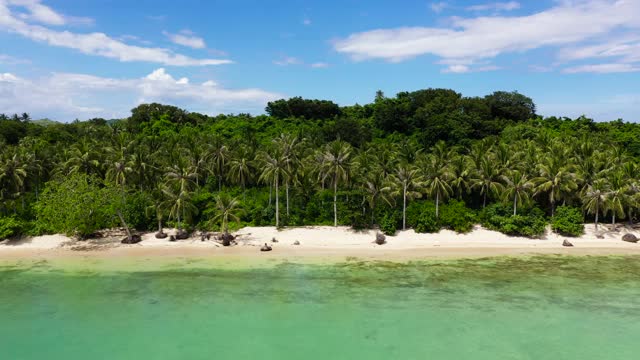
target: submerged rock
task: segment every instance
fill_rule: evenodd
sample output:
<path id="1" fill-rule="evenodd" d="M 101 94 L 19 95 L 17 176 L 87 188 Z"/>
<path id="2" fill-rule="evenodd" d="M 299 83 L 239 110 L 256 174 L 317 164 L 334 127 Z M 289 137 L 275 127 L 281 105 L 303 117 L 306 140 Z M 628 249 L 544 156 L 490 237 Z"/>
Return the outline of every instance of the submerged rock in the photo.
<path id="1" fill-rule="evenodd" d="M 622 240 L 626 242 L 635 243 L 637 243 L 639 240 L 634 234 L 628 233 L 624 235 L 623 234 Z"/>
<path id="2" fill-rule="evenodd" d="M 572 243 L 565 239 L 562 244 L 562 246 L 567 247 L 573 247 L 574 245 Z"/>

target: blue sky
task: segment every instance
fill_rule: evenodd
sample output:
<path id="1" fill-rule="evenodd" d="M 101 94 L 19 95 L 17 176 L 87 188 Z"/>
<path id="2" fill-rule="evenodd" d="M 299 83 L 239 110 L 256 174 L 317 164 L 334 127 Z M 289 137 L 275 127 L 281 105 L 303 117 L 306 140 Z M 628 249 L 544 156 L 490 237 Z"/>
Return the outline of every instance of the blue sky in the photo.
<path id="1" fill-rule="evenodd" d="M 640 122 L 640 9 L 639 0 L 560 0 L 518 1 L 454 0 L 444 1 L 392 0 L 278 0 L 154 1 L 0 0 L 0 113 L 29 112 L 36 118 L 47 117 L 62 121 L 100 117 L 127 117 L 130 109 L 143 102 L 161 102 L 208 114 L 250 112 L 259 115 L 269 100 L 293 96 L 328 99 L 343 105 L 371 102 L 378 88 L 391 97 L 398 92 L 433 87 L 451 88 L 467 96 L 482 96 L 497 90 L 516 90 L 533 98 L 540 114 L 576 117 L 582 114 L 601 120 L 623 119 Z"/>

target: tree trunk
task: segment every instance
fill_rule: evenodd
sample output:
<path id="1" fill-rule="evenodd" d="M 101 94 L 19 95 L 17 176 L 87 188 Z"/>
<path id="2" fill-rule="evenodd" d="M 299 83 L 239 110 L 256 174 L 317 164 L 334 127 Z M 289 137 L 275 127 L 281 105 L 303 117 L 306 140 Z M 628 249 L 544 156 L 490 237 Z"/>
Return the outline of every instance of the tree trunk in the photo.
<path id="1" fill-rule="evenodd" d="M 275 184 L 275 197 L 276 217 L 276 227 L 279 227 L 279 196 L 278 181 L 278 177 L 276 177 Z"/>
<path id="2" fill-rule="evenodd" d="M 338 222 L 337 219 L 337 175 L 334 179 L 334 205 L 333 203 L 334 211 L 334 227 L 337 227 Z"/>
<path id="3" fill-rule="evenodd" d="M 127 234 L 127 238 L 130 243 L 132 240 L 132 235 L 128 226 L 122 214 L 121 210 L 118 210 L 117 212 L 117 216 L 118 216 L 121 222 L 123 227 L 124 227 Z"/>
<path id="4" fill-rule="evenodd" d="M 407 182 L 403 183 L 403 230 L 406 230 L 406 191 L 407 187 L 406 183 Z"/>
<path id="5" fill-rule="evenodd" d="M 440 218 L 439 217 L 439 192 L 436 192 L 436 219 Z"/>
<path id="6" fill-rule="evenodd" d="M 612 214 L 612 223 L 613 231 L 617 230 L 616 229 L 616 217 L 615 210 Z"/>
<path id="7" fill-rule="evenodd" d="M 552 200 L 551 205 L 551 217 L 553 218 L 555 214 L 555 204 Z"/>
<path id="8" fill-rule="evenodd" d="M 162 222 L 161 218 L 158 218 L 158 232 L 161 233 L 162 233 L 163 228 L 162 227 Z"/>
<path id="9" fill-rule="evenodd" d="M 598 228 L 598 222 L 599 206 L 599 202 L 597 202 L 596 205 L 595 223 L 595 229 L 597 232 Z"/>
<path id="10" fill-rule="evenodd" d="M 272 204 L 272 198 L 273 184 L 270 184 L 269 189 L 269 208 Z"/>
<path id="11" fill-rule="evenodd" d="M 286 210 L 287 218 L 289 215 L 289 185 L 287 181 L 286 186 Z"/>
<path id="12" fill-rule="evenodd" d="M 515 194 L 514 197 L 514 210 L 513 215 L 514 217 L 517 213 L 517 194 Z"/>
<path id="13" fill-rule="evenodd" d="M 487 193 L 488 190 L 484 192 L 483 197 L 483 210 L 486 206 L 486 203 Z"/>
<path id="14" fill-rule="evenodd" d="M 181 223 L 180 208 L 177 212 L 178 222 L 178 231 L 182 230 L 181 229 Z"/>

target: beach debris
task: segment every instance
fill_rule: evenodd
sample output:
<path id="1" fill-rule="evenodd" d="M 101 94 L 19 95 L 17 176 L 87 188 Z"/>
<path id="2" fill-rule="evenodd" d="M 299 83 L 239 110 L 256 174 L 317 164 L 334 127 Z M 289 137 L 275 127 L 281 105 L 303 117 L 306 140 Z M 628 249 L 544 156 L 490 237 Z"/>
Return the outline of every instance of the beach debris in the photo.
<path id="1" fill-rule="evenodd" d="M 274 236 L 271 241 L 273 243 L 278 243 L 278 241 Z"/>
<path id="2" fill-rule="evenodd" d="M 176 240 L 175 236 L 174 235 L 170 235 L 172 236 L 169 236 L 169 241 L 171 242 L 175 242 Z"/>
<path id="3" fill-rule="evenodd" d="M 225 232 L 219 236 L 219 240 L 221 240 L 223 246 L 229 246 L 233 244 L 231 243 L 235 243 L 235 236 L 227 232 Z"/>
<path id="4" fill-rule="evenodd" d="M 178 230 L 177 234 L 175 235 L 175 239 L 178 240 L 182 240 L 187 239 L 189 238 L 189 234 L 187 231 L 180 229 L 182 230 Z"/>
<path id="5" fill-rule="evenodd" d="M 294 241 L 293 245 L 300 245 L 300 243 L 297 239 L 296 241 Z"/>
<path id="6" fill-rule="evenodd" d="M 635 243 L 637 243 L 639 240 L 634 234 L 628 233 L 624 235 L 623 234 L 622 240 L 626 242 Z"/>
<path id="7" fill-rule="evenodd" d="M 599 239 L 604 239 L 604 235 L 599 233 L 600 234 L 596 234 L 596 238 Z"/>
<path id="8" fill-rule="evenodd" d="M 155 236 L 156 239 L 164 239 L 168 237 L 168 234 L 162 231 L 160 231 L 156 233 Z"/>
<path id="9" fill-rule="evenodd" d="M 260 249 L 261 253 L 262 252 L 272 251 L 272 247 L 267 244 L 266 242 Z"/>
<path id="10" fill-rule="evenodd" d="M 377 232 L 379 233 L 376 233 L 375 243 L 379 245 L 382 245 L 386 243 L 386 237 L 384 234 Z"/>
<path id="11" fill-rule="evenodd" d="M 567 247 L 573 247 L 574 245 L 572 243 L 565 239 L 562 244 L 562 246 Z"/>
<path id="12" fill-rule="evenodd" d="M 129 237 L 125 237 L 121 242 L 123 244 L 136 244 L 142 241 L 142 237 L 138 234 L 134 234 L 130 237 L 132 238 L 130 240 Z"/>

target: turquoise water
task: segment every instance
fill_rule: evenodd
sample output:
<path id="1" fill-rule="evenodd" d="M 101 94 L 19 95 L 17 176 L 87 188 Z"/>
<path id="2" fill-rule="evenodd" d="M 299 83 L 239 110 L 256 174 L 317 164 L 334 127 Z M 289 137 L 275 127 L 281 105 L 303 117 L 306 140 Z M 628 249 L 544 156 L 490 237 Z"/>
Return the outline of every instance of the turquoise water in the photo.
<path id="1" fill-rule="evenodd" d="M 300 265 L 287 263 L 255 268 L 230 267 L 210 262 L 183 269 L 179 261 L 148 271 L 131 266 L 121 271 L 96 269 L 94 265 L 66 268 L 45 263 L 29 264 L 1 264 L 0 271 L 0 359 L 392 359 L 636 359 L 640 348 L 640 258 L 589 258 L 535 257 L 411 263 L 406 264 L 349 262 L 335 265 Z"/>

